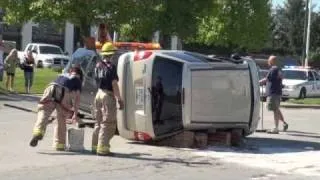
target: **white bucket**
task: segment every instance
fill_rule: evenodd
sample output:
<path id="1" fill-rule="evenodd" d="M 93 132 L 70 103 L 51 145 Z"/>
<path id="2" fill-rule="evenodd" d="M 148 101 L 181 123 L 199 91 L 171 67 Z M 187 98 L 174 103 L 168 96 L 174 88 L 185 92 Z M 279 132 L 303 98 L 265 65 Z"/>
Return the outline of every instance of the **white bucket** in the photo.
<path id="1" fill-rule="evenodd" d="M 67 135 L 67 147 L 68 151 L 76 151 L 74 152 L 83 151 L 84 149 L 84 129 L 74 128 L 68 128 Z"/>

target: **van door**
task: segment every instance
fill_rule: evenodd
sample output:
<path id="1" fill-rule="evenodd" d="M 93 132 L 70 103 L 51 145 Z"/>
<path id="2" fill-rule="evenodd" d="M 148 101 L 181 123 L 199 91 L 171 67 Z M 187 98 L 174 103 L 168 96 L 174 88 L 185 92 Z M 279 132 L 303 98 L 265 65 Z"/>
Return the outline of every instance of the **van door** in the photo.
<path id="1" fill-rule="evenodd" d="M 159 136 L 175 132 L 183 128 L 182 117 L 182 81 L 183 63 L 166 58 L 157 56 L 154 60 L 152 70 L 152 79 L 151 98 L 152 120 L 155 135 Z"/>

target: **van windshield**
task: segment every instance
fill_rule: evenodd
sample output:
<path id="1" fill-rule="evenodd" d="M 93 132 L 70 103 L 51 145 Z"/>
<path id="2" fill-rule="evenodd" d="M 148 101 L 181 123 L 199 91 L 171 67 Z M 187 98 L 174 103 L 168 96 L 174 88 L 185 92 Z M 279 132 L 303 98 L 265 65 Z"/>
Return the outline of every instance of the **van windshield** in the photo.
<path id="1" fill-rule="evenodd" d="M 73 54 L 71 59 L 68 64 L 64 70 L 64 73 L 67 73 L 71 67 L 79 66 L 82 70 L 84 72 L 86 71 L 87 67 L 92 59 L 95 57 L 99 58 L 98 54 L 91 50 L 87 50 L 87 49 L 82 48 L 80 49 L 79 49 Z"/>

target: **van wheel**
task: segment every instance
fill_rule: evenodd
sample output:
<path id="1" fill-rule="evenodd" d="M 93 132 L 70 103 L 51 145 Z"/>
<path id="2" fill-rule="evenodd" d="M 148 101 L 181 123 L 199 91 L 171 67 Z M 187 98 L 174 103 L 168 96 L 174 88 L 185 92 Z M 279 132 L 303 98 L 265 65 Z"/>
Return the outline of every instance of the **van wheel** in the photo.
<path id="1" fill-rule="evenodd" d="M 299 99 L 303 99 L 306 98 L 306 90 L 304 86 L 300 91 L 299 95 Z"/>

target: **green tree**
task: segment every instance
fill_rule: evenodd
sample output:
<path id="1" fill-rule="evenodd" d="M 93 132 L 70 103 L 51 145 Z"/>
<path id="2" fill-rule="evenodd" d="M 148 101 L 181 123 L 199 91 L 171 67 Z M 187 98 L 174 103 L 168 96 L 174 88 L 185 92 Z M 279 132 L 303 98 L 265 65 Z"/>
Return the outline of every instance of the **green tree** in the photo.
<path id="1" fill-rule="evenodd" d="M 295 55 L 301 55 L 303 50 L 303 39 L 305 18 L 306 8 L 305 10 L 306 5 L 304 0 L 287 0 L 282 7 L 278 7 L 274 16 L 274 21 L 276 25 L 274 31 L 274 38 L 276 42 L 275 46 L 279 48 L 289 48 L 290 52 Z"/>
<path id="2" fill-rule="evenodd" d="M 215 10 L 209 14 L 204 18 L 200 19 L 200 23 L 197 35 L 196 41 L 205 43 L 206 45 L 216 44 L 229 47 L 232 46 L 249 49 L 258 49 L 262 47 L 265 43 L 268 37 L 269 33 L 269 27 L 271 20 L 271 5 L 269 0 L 226 0 L 224 1 L 218 1 L 215 4 Z"/>
<path id="3" fill-rule="evenodd" d="M 128 14 L 124 11 L 129 8 L 127 4 L 123 1 L 109 0 L 65 0 L 61 1 L 55 0 L 0 0 L 0 7 L 4 8 L 6 12 L 5 21 L 12 23 L 23 23 L 27 21 L 31 20 L 35 22 L 39 22 L 43 20 L 47 20 L 54 21 L 60 23 L 64 23 L 66 20 L 80 27 L 82 35 L 87 36 L 89 35 L 89 29 L 90 25 L 94 25 L 98 22 L 105 21 L 109 22 L 110 26 L 112 26 L 113 21 L 125 19 L 119 15 Z"/>
<path id="4" fill-rule="evenodd" d="M 0 7 L 4 7 L 7 13 L 5 19 L 9 22 L 25 22 L 29 20 L 36 22 L 43 20 L 49 20 L 61 23 L 68 21 L 80 27 L 82 35 L 86 36 L 89 35 L 89 26 L 101 22 L 108 23 L 111 28 L 120 32 L 128 37 L 127 39 L 136 39 L 150 38 L 153 32 L 157 30 L 166 35 L 177 35 L 186 41 L 227 46 L 234 46 L 251 49 L 258 48 L 263 44 L 268 36 L 268 28 L 270 13 L 270 0 L 205 0 L 201 1 L 197 0 L 65 0 L 61 1 L 55 0 L 0 0 Z"/>
<path id="5" fill-rule="evenodd" d="M 151 36 L 151 33 L 159 30 L 162 34 L 171 35 L 175 34 L 182 38 L 186 38 L 194 35 L 198 28 L 198 20 L 205 15 L 213 11 L 213 5 L 216 0 L 202 0 L 204 1 L 191 0 L 132 0 L 127 1 L 131 6 L 130 16 L 125 24 L 121 25 L 122 30 L 130 34 L 134 34 L 138 39 L 147 36 Z M 127 28 L 130 26 L 132 28 Z"/>

